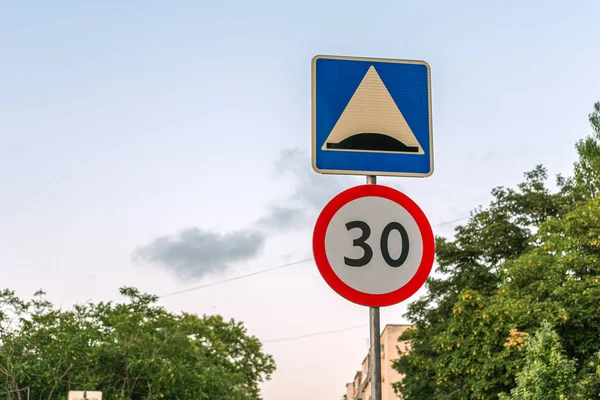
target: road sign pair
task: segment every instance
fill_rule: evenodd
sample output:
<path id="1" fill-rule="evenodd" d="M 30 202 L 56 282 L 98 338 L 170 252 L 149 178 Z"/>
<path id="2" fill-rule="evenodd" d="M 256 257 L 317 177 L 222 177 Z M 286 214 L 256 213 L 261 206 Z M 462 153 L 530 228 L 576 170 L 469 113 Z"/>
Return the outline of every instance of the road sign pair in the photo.
<path id="1" fill-rule="evenodd" d="M 421 177 L 430 176 L 433 172 L 432 126 L 430 70 L 427 62 L 329 56 L 316 56 L 312 63 L 312 167 L 319 173 Z M 317 266 L 324 279 L 341 296 L 356 303 L 373 307 L 392 305 L 402 301 L 413 295 L 425 282 L 432 268 L 434 256 L 434 239 L 430 224 L 421 209 L 407 196 L 393 189 L 378 185 L 365 185 L 349 189 L 341 193 L 328 203 L 318 218 L 313 237 L 313 250 Z"/>

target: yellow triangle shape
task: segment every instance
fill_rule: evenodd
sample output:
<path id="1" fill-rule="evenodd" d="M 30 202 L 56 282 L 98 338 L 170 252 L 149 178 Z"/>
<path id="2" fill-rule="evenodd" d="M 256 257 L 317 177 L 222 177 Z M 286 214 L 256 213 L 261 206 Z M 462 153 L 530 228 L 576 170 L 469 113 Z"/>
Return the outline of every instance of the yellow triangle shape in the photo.
<path id="1" fill-rule="evenodd" d="M 368 70 L 322 147 L 323 150 L 330 150 L 384 152 L 386 150 L 334 149 L 327 147 L 328 144 L 339 143 L 348 138 L 358 134 L 371 133 L 385 135 L 399 141 L 404 145 L 414 148 L 418 151 L 407 151 L 406 154 L 424 154 L 423 148 L 419 143 L 407 122 L 375 69 L 372 65 Z M 392 151 L 397 153 L 400 151 Z"/>

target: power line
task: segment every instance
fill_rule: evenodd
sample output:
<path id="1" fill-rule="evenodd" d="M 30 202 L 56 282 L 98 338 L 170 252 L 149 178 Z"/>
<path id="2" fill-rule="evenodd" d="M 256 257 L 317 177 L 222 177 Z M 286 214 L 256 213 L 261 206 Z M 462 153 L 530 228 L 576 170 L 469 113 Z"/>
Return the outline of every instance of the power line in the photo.
<path id="1" fill-rule="evenodd" d="M 286 341 L 291 341 L 298 340 L 306 338 L 328 334 L 339 333 L 351 330 L 366 327 L 370 324 L 360 324 L 362 325 L 357 325 L 339 329 L 333 330 L 323 331 L 297 336 L 280 338 L 263 341 L 264 344 L 270 343 L 274 343 Z"/>
<path id="2" fill-rule="evenodd" d="M 440 223 L 432 226 L 433 227 L 438 227 L 450 224 L 464 220 L 470 218 L 470 216 L 465 216 L 456 219 Z"/>
<path id="3" fill-rule="evenodd" d="M 285 337 L 273 339 L 262 341 L 263 344 L 275 343 L 279 342 L 299 340 L 312 337 L 320 336 L 329 334 L 340 333 L 360 328 L 368 327 L 370 325 L 368 324 L 361 324 L 333 330 L 320 331 L 302 335 L 289 337 Z M 380 321 L 385 325 L 391 322 L 389 321 Z"/>
<path id="4" fill-rule="evenodd" d="M 293 262 L 270 268 L 258 271 L 251 273 L 230 278 L 219 281 L 197 286 L 179 291 L 159 296 L 159 298 L 163 298 L 180 294 L 201 289 L 237 280 L 261 274 L 288 267 L 310 261 L 314 258 L 313 257 Z"/>
<path id="5" fill-rule="evenodd" d="M 194 287 L 180 291 L 167 294 L 159 297 L 162 298 L 197 290 L 216 285 L 253 276 L 296 265 L 313 260 L 313 257 L 301 260 L 266 269 L 252 273 L 247 274 L 207 284 Z M 369 326 L 369 324 L 361 324 L 338 329 L 315 332 L 307 334 L 266 340 L 261 343 L 266 344 L 300 340 L 312 337 L 345 332 L 348 331 Z M 461 221 L 470 218 L 467 216 L 459 218 L 434 225 L 432 227 L 437 227 Z"/>
<path id="6" fill-rule="evenodd" d="M 313 260 L 313 258 L 311 257 L 305 259 L 285 264 L 251 273 L 230 278 L 219 281 L 197 286 L 159 296 L 159 298 L 163 298 L 185 293 L 210 287 L 253 276 L 265 273 L 299 264 Z M 432 227 L 438 227 L 461 221 L 469 218 L 469 216 L 463 217 L 448 221 L 433 225 Z"/>

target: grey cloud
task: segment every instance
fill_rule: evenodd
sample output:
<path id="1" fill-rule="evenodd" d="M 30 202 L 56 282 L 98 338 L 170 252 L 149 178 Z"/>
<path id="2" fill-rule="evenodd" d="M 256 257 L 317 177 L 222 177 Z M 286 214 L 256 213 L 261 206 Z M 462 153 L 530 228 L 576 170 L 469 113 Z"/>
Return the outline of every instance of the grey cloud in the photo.
<path id="1" fill-rule="evenodd" d="M 318 214 L 327 203 L 335 196 L 347 188 L 365 183 L 364 177 L 345 175 L 330 175 L 316 173 L 311 166 L 309 153 L 296 149 L 285 149 L 281 154 L 276 164 L 276 175 L 281 179 L 291 181 L 293 188 L 291 194 L 282 202 L 286 205 L 276 204 L 272 205 L 269 210 L 260 220 L 265 225 L 271 227 L 276 227 L 280 229 L 300 228 L 314 223 Z M 392 182 L 383 182 L 401 191 L 400 186 Z"/>
<path id="2" fill-rule="evenodd" d="M 157 264 L 169 270 L 182 279 L 201 278 L 208 274 L 225 270 L 234 263 L 256 257 L 263 248 L 268 235 L 282 232 L 292 229 L 305 228 L 314 224 L 317 214 L 328 201 L 341 191 L 357 182 L 355 178 L 347 176 L 337 176 L 316 174 L 311 168 L 309 154 L 295 149 L 290 149 L 282 152 L 275 166 L 276 177 L 291 184 L 291 193 L 282 200 L 272 203 L 264 214 L 258 218 L 255 228 L 249 228 L 226 234 L 219 234 L 197 228 L 189 228 L 175 235 L 169 235 L 161 237 L 144 246 L 138 247 L 133 253 L 133 260 Z"/>
<path id="3" fill-rule="evenodd" d="M 211 273 L 225 270 L 234 262 L 250 259 L 257 256 L 263 248 L 266 237 L 262 231 L 242 230 L 224 234 L 220 234 L 195 228 L 189 228 L 175 235 L 161 237 L 144 246 L 138 247 L 132 255 L 135 260 L 150 263 L 155 263 L 170 269 L 180 278 L 200 278 Z"/>
<path id="4" fill-rule="evenodd" d="M 349 176 L 342 176 L 326 175 L 315 173 L 310 165 L 310 159 L 307 153 L 296 149 L 289 149 L 282 152 L 279 160 L 276 165 L 279 173 L 292 179 L 295 183 L 295 188 L 289 200 L 298 202 L 313 209 L 319 209 L 323 206 L 334 196 L 347 187 L 355 183 L 355 179 Z"/>
<path id="5" fill-rule="evenodd" d="M 294 226 L 301 222 L 302 216 L 302 212 L 295 207 L 291 206 L 273 205 L 265 215 L 258 220 L 258 224 L 263 227 L 270 230 L 275 231 L 285 230 L 289 227 Z"/>
<path id="6" fill-rule="evenodd" d="M 287 149 L 282 152 L 275 166 L 278 178 L 290 181 L 293 187 L 291 194 L 282 202 L 286 205 L 273 204 L 266 213 L 259 221 L 265 227 L 282 230 L 301 227 L 312 224 L 317 214 L 326 203 L 337 194 L 354 183 L 354 178 L 347 176 L 341 176 L 323 175 L 315 173 L 310 166 L 310 159 L 307 153 L 296 149 Z"/>

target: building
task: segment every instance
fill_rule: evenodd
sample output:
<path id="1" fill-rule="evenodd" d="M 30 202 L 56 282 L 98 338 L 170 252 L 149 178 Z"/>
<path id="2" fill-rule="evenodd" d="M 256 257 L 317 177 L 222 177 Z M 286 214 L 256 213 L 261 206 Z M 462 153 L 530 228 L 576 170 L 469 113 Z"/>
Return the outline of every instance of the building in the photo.
<path id="1" fill-rule="evenodd" d="M 387 324 L 380 336 L 381 350 L 381 369 L 382 391 L 382 400 L 397 400 L 401 398 L 394 393 L 392 384 L 399 381 L 402 376 L 392 368 L 392 362 L 399 357 L 398 351 L 402 352 L 406 350 L 407 342 L 398 342 L 398 337 L 411 326 L 409 325 L 395 325 Z M 356 373 L 352 382 L 346 384 L 346 392 L 343 398 L 345 400 L 369 400 L 371 395 L 370 368 L 370 352 L 363 358 L 362 369 Z"/>

